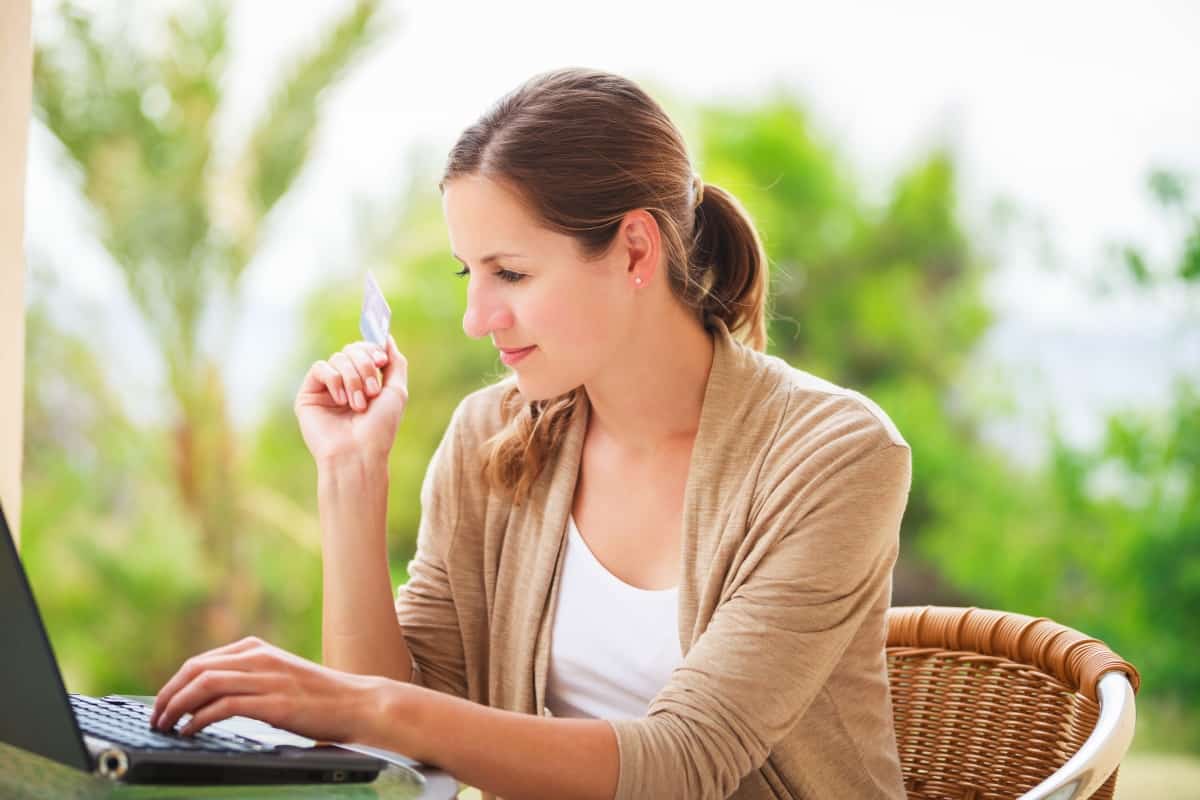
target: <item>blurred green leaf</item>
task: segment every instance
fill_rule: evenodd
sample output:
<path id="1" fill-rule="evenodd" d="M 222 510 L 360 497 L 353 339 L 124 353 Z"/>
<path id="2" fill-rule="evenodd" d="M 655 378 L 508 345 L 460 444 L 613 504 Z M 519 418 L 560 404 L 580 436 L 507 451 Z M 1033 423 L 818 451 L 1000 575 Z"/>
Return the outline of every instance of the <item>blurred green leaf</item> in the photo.
<path id="1" fill-rule="evenodd" d="M 309 157 L 322 99 L 330 86 L 341 80 L 347 69 L 384 30 L 377 17 L 379 0 L 358 0 L 347 15 L 330 30 L 318 48 L 294 65 L 270 101 L 267 110 L 251 138 L 243 159 L 244 174 L 248 175 L 251 206 L 257 219 L 264 217 L 291 186 Z M 249 249 L 249 242 L 242 245 Z"/>
<path id="2" fill-rule="evenodd" d="M 1184 281 L 1200 281 L 1200 218 L 1197 218 L 1193 226 L 1193 230 L 1186 243 L 1178 274 Z"/>
<path id="3" fill-rule="evenodd" d="M 1158 169 L 1151 172 L 1147 179 L 1148 186 L 1154 198 L 1164 207 L 1180 206 L 1188 202 L 1188 183 L 1183 176 L 1173 171 Z"/>
<path id="4" fill-rule="evenodd" d="M 1130 274 L 1136 283 L 1144 286 L 1149 284 L 1152 278 L 1149 270 L 1141 253 L 1132 247 L 1126 247 L 1123 251 L 1125 262 Z"/>

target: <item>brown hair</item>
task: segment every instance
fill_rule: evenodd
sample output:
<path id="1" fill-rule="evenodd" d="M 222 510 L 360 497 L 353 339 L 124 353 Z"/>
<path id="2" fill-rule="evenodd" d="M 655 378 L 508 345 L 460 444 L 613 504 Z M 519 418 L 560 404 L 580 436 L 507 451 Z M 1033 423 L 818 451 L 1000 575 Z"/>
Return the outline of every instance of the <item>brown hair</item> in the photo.
<path id="1" fill-rule="evenodd" d="M 574 238 L 584 259 L 602 256 L 613 243 L 623 217 L 631 210 L 644 208 L 656 219 L 663 242 L 669 286 L 676 297 L 708 328 L 712 317 L 720 318 L 734 337 L 761 352 L 766 346 L 767 259 L 748 211 L 730 194 L 718 187 L 697 182 L 682 136 L 661 107 L 634 82 L 614 74 L 582 68 L 564 68 L 536 75 L 497 101 L 479 120 L 464 130 L 450 152 L 439 189 L 456 176 L 477 175 L 506 184 L 547 228 Z M 504 427 L 483 445 L 484 476 L 490 485 L 509 494 L 517 505 L 524 499 L 567 429 L 584 390 L 580 386 L 559 397 L 527 403 L 514 382 L 501 398 Z"/>

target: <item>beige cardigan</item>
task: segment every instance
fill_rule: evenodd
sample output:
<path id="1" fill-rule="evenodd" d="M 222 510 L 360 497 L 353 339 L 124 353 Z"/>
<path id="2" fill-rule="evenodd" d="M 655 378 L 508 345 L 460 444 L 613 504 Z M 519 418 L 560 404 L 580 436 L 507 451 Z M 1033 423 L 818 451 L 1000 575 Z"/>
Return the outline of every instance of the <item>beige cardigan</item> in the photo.
<path id="1" fill-rule="evenodd" d="M 904 798 L 885 665 L 885 616 L 911 474 L 910 450 L 893 423 L 871 400 L 740 344 L 716 319 L 713 357 L 684 495 L 678 629 L 684 660 L 652 702 L 645 718 L 611 721 L 619 748 L 618 798 Z M 498 402 L 504 381 L 469 394 L 457 408 L 425 475 L 417 551 L 395 605 L 414 663 L 414 682 L 489 706 L 544 715 L 552 616 L 589 409 L 586 399 L 578 406 L 558 453 L 551 458 L 528 500 L 518 508 L 487 490 L 479 471 L 478 446 L 501 426 Z"/>

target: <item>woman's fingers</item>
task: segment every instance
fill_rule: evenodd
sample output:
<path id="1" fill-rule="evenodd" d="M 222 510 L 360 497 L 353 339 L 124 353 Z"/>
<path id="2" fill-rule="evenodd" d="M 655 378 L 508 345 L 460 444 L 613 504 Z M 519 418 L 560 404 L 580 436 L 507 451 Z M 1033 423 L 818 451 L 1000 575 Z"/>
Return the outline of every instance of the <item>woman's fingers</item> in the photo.
<path id="1" fill-rule="evenodd" d="M 364 381 L 357 368 L 345 351 L 339 351 L 330 357 L 330 363 L 340 373 L 349 401 L 350 408 L 359 411 L 366 409 L 366 401 Z"/>
<path id="2" fill-rule="evenodd" d="M 345 397 L 340 374 L 327 361 L 318 360 L 310 367 L 305 376 L 297 396 L 297 402 L 303 401 L 307 404 L 317 403 L 323 405 L 339 405 L 338 393 Z"/>
<path id="3" fill-rule="evenodd" d="M 208 669 L 199 674 L 175 694 L 166 707 L 155 727 L 167 730 L 173 729 L 178 720 L 186 713 L 191 713 L 193 717 L 181 732 L 193 731 L 202 727 L 194 718 L 197 710 L 208 706 L 223 697 L 250 694 L 262 694 L 270 691 L 276 682 L 276 676 L 230 669 Z"/>
<path id="4" fill-rule="evenodd" d="M 364 384 L 366 397 L 370 398 L 378 394 L 381 388 L 382 376 L 378 366 L 377 354 L 382 353 L 375 345 L 365 342 L 355 342 L 343 349 L 357 369 Z"/>
<path id="5" fill-rule="evenodd" d="M 178 731 L 184 735 L 191 735 L 214 723 L 232 716 L 242 715 L 291 730 L 300 735 L 323 741 L 353 741 L 357 730 L 364 729 L 367 709 L 376 707 L 378 683 L 375 679 L 332 670 L 256 639 L 251 639 L 189 659 L 156 699 L 152 726 L 161 730 L 173 730 L 184 716 L 191 715 Z"/>
<path id="6" fill-rule="evenodd" d="M 314 364 L 313 371 L 322 384 L 328 391 L 333 400 L 339 405 L 344 405 L 347 401 L 347 396 L 341 374 L 330 365 L 328 361 L 320 360 Z"/>
<path id="7" fill-rule="evenodd" d="M 244 716 L 265 721 L 273 719 L 275 701 L 272 697 L 253 693 L 246 693 L 222 696 L 195 710 L 188 722 L 180 731 L 180 735 L 191 736 L 211 724 L 236 716 Z"/>
<path id="8" fill-rule="evenodd" d="M 389 348 L 385 350 L 372 343 L 361 341 L 351 343 L 326 360 L 318 360 L 310 367 L 300 391 L 300 396 L 310 404 L 341 406 L 349 405 L 353 410 L 365 411 L 369 399 L 379 394 L 387 380 L 387 368 L 395 363 L 389 352 L 395 351 L 395 344 L 389 338 Z"/>
<path id="9" fill-rule="evenodd" d="M 402 388 L 404 393 L 407 398 L 407 359 L 398 349 L 393 337 L 388 335 L 387 354 L 388 361 L 383 373 L 384 386 Z"/>
<path id="10" fill-rule="evenodd" d="M 246 665 L 256 655 L 254 651 L 265 642 L 255 637 L 247 637 L 233 643 L 200 654 L 188 659 L 160 690 L 156 697 L 150 721 L 153 726 L 157 723 L 175 694 L 185 686 L 197 675 L 206 669 L 217 667 L 229 668 Z"/>
<path id="11" fill-rule="evenodd" d="M 381 369 L 387 365 L 389 358 L 388 348 L 386 344 L 382 347 L 370 342 L 358 342 L 357 345 L 364 347 L 371 356 L 374 362 L 375 366 Z"/>

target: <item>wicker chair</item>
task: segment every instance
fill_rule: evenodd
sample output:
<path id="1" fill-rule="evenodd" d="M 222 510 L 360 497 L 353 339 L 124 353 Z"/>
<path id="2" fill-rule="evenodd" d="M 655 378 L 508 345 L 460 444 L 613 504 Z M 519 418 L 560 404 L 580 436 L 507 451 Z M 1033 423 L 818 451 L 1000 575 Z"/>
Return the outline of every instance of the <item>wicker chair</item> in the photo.
<path id="1" fill-rule="evenodd" d="M 887 656 L 897 741 L 908 797 L 915 800 L 988 800 L 1019 797 L 1023 800 L 1068 800 L 1091 797 L 1111 800 L 1118 766 L 1132 739 L 1135 718 L 1134 697 L 1140 682 L 1136 669 L 1097 640 L 1049 620 L 990 610 L 925 606 L 891 608 L 888 614 Z"/>

